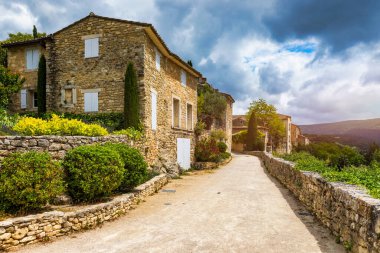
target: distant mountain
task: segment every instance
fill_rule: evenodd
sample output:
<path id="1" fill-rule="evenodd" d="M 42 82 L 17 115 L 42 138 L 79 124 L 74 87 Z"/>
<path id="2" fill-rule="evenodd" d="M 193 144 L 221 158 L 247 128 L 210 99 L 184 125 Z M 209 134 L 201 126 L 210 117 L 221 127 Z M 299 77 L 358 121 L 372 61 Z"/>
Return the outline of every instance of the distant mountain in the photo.
<path id="1" fill-rule="evenodd" d="M 301 130 L 303 134 L 307 135 L 313 141 L 325 141 L 338 142 L 346 145 L 350 145 L 359 147 L 362 149 L 366 147 L 370 143 L 375 142 L 380 145 L 380 117 L 375 119 L 359 120 L 353 120 L 331 123 L 318 124 L 310 125 L 300 125 Z"/>

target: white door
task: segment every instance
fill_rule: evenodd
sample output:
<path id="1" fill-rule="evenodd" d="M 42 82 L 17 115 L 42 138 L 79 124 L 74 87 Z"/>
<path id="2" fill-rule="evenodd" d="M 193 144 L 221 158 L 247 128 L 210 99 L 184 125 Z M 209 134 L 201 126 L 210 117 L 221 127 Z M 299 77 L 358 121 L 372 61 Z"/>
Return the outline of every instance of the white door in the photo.
<path id="1" fill-rule="evenodd" d="M 180 166 L 184 169 L 186 170 L 190 168 L 191 162 L 190 155 L 191 157 L 190 150 L 190 139 L 184 138 L 177 138 L 177 161 Z"/>

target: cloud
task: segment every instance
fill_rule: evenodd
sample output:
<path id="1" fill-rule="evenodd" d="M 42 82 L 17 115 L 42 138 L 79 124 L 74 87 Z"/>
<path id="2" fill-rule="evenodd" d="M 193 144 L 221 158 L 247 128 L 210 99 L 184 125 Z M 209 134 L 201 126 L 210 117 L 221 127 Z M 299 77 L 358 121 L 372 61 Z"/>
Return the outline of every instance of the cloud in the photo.
<path id="1" fill-rule="evenodd" d="M 260 80 L 260 88 L 264 90 L 265 92 L 277 95 L 286 91 L 290 88 L 290 80 L 292 77 L 293 73 L 290 71 L 284 72 L 286 73 L 281 73 L 280 69 L 272 63 L 267 64 L 269 65 L 260 68 L 259 72 Z"/>
<path id="2" fill-rule="evenodd" d="M 327 1 L 313 0 L 279 0 L 275 6 L 275 11 L 264 18 L 264 22 L 274 39 L 278 41 L 283 42 L 289 39 L 306 39 L 310 37 L 318 37 L 324 45 L 330 48 L 334 52 L 341 52 L 359 43 L 377 42 L 380 38 L 380 31 L 377 26 L 380 22 L 379 8 L 380 10 L 380 1 L 374 0 L 361 1 L 353 0 L 331 0 Z"/>

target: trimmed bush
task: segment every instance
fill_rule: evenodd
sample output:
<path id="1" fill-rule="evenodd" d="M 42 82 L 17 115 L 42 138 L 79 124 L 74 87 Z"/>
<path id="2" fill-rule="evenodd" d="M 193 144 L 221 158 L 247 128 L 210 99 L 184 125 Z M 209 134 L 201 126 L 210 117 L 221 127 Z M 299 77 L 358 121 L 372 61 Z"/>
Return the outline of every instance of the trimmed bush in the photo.
<path id="1" fill-rule="evenodd" d="M 133 63 L 129 63 L 126 70 L 125 74 L 124 95 L 124 128 L 132 127 L 136 129 L 140 127 L 139 102 L 139 91 L 137 74 L 135 69 Z"/>
<path id="2" fill-rule="evenodd" d="M 124 173 L 122 182 L 119 188 L 120 190 L 125 191 L 132 189 L 136 186 L 144 182 L 148 179 L 147 163 L 145 162 L 144 158 L 137 149 L 130 147 L 125 144 L 117 143 L 108 143 L 104 145 L 104 146 L 118 152 L 120 156 L 124 163 Z"/>
<path id="3" fill-rule="evenodd" d="M 20 153 L 14 153 L 7 157 L 2 162 L 2 166 L 0 172 L 0 203 L 2 209 L 14 211 L 27 211 L 40 209 L 46 205 L 48 201 L 60 194 L 64 191 L 63 172 L 58 162 L 53 161 L 51 155 L 45 152 L 34 152 Z"/>
<path id="4" fill-rule="evenodd" d="M 93 201 L 105 197 L 110 196 L 112 192 L 118 188 L 123 180 L 124 168 L 124 164 L 118 152 L 110 148 L 99 145 L 91 145 L 87 146 L 81 146 L 71 150 L 65 156 L 63 164 L 66 174 L 69 194 L 72 196 L 75 201 Z"/>
<path id="5" fill-rule="evenodd" d="M 134 140 L 138 140 L 142 138 L 143 136 L 143 132 L 134 128 L 129 128 L 121 130 L 115 131 L 111 134 L 118 135 L 126 135 L 130 138 Z"/>
<path id="6" fill-rule="evenodd" d="M 103 136 L 108 134 L 107 130 L 99 125 L 95 124 L 87 124 L 81 121 L 73 119 L 74 120 L 65 119 L 53 114 L 51 120 L 45 120 L 38 118 L 24 117 L 19 120 L 13 128 L 13 130 L 21 134 L 34 136 L 35 135 L 68 135 L 75 136 L 73 135 L 90 136 Z"/>
<path id="7" fill-rule="evenodd" d="M 217 145 L 220 153 L 225 153 L 228 147 L 226 143 L 222 142 L 218 142 Z"/>

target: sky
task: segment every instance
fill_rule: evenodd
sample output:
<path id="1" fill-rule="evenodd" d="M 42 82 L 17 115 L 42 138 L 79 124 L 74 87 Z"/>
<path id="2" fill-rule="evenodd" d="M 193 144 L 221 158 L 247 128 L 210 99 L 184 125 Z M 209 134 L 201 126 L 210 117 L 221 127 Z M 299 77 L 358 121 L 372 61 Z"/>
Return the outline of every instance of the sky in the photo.
<path id="1" fill-rule="evenodd" d="M 291 115 L 294 123 L 307 124 L 338 121 L 352 119 L 380 118 L 380 0 L 374 0 L 264 0 L 91 0 L 74 1 L 70 0 L 0 0 L 0 40 L 7 38 L 7 33 L 22 32 L 30 32 L 35 24 L 40 32 L 52 33 L 93 12 L 98 15 L 152 23 L 158 31 L 172 51 L 182 57 L 185 61 L 192 60 L 194 67 L 202 73 L 213 86 L 224 92 L 230 93 L 236 101 L 234 105 L 234 114 L 244 114 L 252 101 L 263 98 L 269 103 L 274 104 L 280 113 Z"/>

